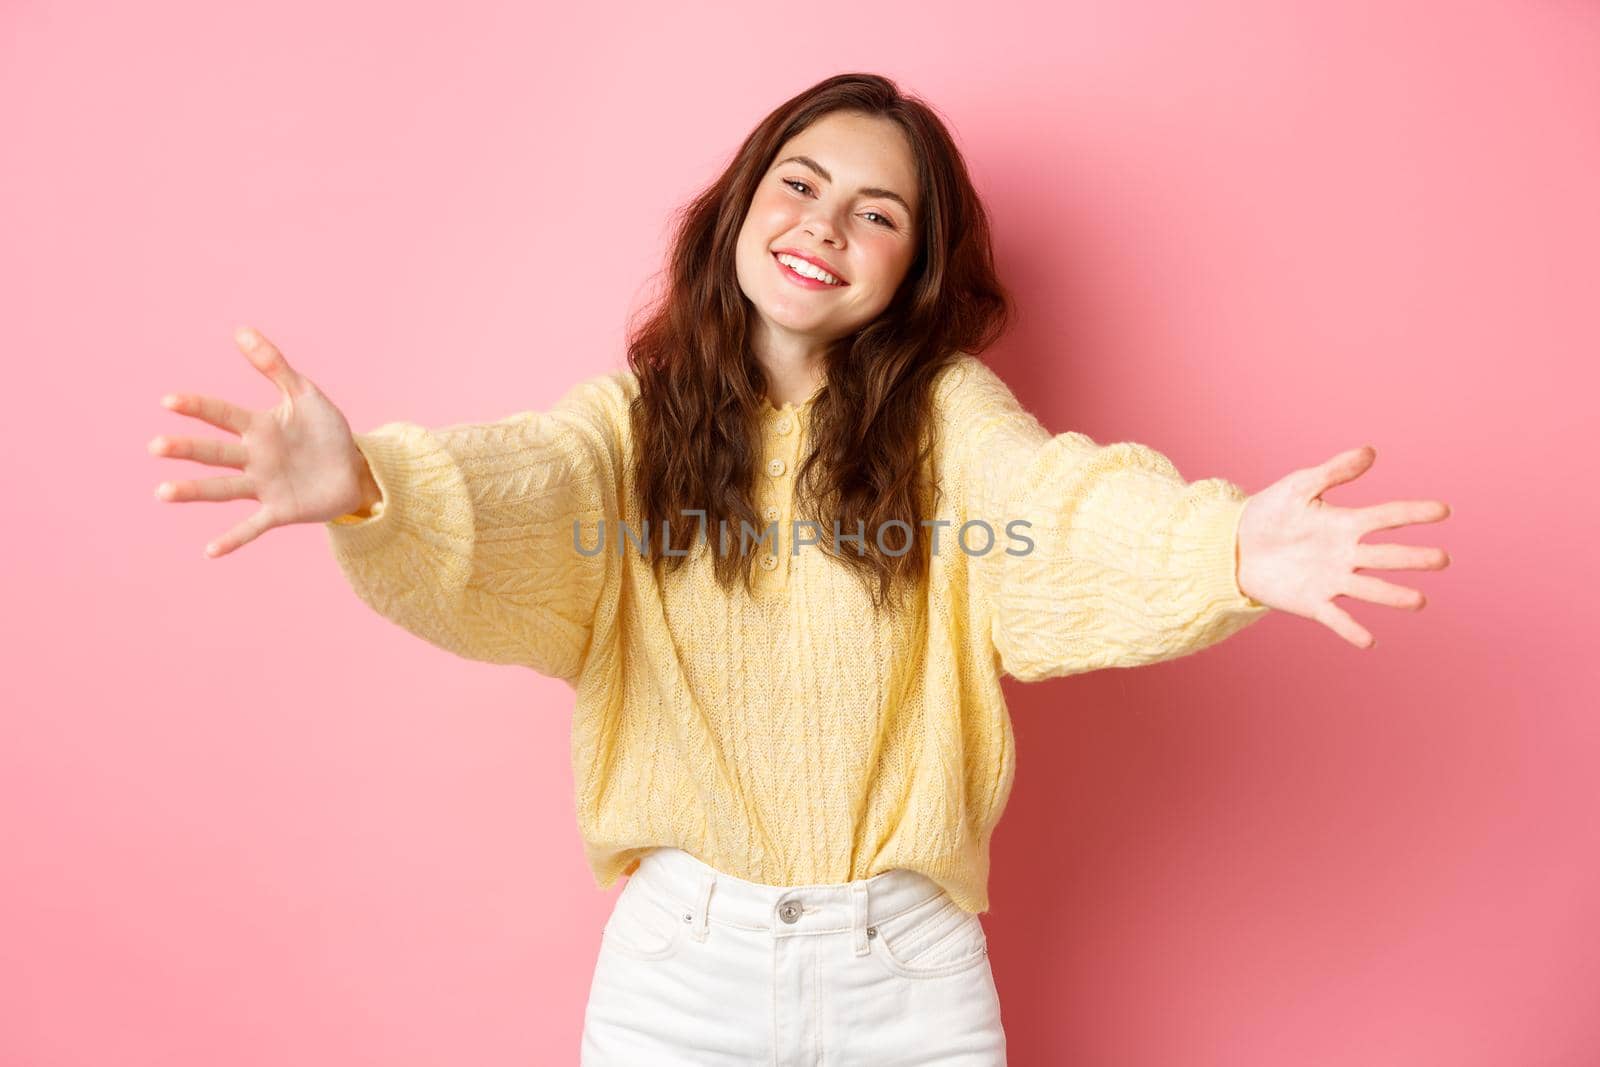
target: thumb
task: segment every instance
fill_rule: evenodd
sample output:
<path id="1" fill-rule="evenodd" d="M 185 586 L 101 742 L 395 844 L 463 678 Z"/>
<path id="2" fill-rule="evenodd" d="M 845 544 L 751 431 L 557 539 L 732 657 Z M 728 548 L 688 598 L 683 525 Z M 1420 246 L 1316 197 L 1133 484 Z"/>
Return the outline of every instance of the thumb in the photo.
<path id="1" fill-rule="evenodd" d="M 300 376 L 290 365 L 276 346 L 252 327 L 242 326 L 235 330 L 235 340 L 241 350 L 256 369 L 275 383 L 286 398 L 291 398 L 301 390 L 303 384 Z"/>
<path id="2" fill-rule="evenodd" d="M 1353 480 L 1371 467 L 1376 457 L 1376 449 L 1368 445 L 1339 453 L 1312 470 L 1312 477 L 1308 483 L 1311 498 L 1319 497 L 1330 488 Z"/>

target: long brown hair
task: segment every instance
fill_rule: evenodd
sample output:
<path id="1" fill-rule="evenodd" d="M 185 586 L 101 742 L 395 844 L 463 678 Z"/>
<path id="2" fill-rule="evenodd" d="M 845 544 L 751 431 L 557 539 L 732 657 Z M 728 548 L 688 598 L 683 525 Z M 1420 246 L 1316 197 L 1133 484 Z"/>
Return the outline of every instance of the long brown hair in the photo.
<path id="1" fill-rule="evenodd" d="M 952 136 L 932 109 L 879 74 L 849 73 L 829 77 L 778 106 L 749 134 L 722 175 L 677 213 L 664 292 L 628 337 L 628 361 L 641 387 L 630 412 L 636 451 L 637 502 L 654 568 L 679 566 L 702 533 L 714 556 L 716 581 L 726 590 L 741 571 L 748 590 L 754 545 L 740 535 L 743 523 L 762 531 L 753 493 L 767 381 L 748 343 L 754 309 L 737 282 L 735 244 L 756 190 L 782 144 L 831 111 L 848 111 L 891 119 L 904 130 L 914 153 L 922 211 L 917 254 L 890 304 L 876 319 L 830 346 L 810 417 L 812 448 L 797 472 L 796 518 L 818 522 L 816 546 L 861 573 L 876 608 L 895 590 L 927 580 L 929 537 L 921 522 L 926 460 L 930 453 L 934 379 L 960 352 L 979 353 L 1005 333 L 1012 307 L 994 269 L 988 220 Z M 834 544 L 835 520 L 841 536 L 866 531 L 859 550 L 845 553 Z M 662 520 L 669 520 L 671 553 L 662 551 Z M 912 551 L 904 527 L 883 527 L 895 519 L 908 524 Z M 725 520 L 729 551 L 717 544 Z M 705 511 L 705 527 L 685 510 Z M 878 551 L 878 530 L 891 552 Z"/>

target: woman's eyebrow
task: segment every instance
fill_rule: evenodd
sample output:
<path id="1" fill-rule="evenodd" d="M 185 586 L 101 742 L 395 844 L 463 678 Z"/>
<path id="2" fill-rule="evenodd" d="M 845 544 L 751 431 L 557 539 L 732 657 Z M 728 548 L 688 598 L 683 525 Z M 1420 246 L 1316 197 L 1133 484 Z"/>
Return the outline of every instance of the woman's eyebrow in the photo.
<path id="1" fill-rule="evenodd" d="M 825 181 L 832 182 L 832 178 L 828 171 L 811 158 L 803 155 L 796 155 L 780 160 L 777 165 L 792 162 L 801 164 L 811 169 Z M 914 214 L 905 199 L 891 190 L 874 187 L 866 187 L 859 190 L 861 194 L 871 197 L 880 197 L 893 200 L 901 205 L 910 216 Z"/>

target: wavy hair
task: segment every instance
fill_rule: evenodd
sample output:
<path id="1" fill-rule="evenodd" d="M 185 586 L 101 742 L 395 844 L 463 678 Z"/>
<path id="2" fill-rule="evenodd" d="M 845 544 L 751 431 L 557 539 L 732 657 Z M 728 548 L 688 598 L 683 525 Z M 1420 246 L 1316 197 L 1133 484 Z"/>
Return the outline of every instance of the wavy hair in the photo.
<path id="1" fill-rule="evenodd" d="M 780 105 L 754 128 L 720 177 L 676 213 L 665 288 L 643 318 L 628 330 L 627 358 L 641 388 L 629 411 L 636 448 L 637 501 L 656 569 L 681 566 L 702 533 L 709 548 L 725 520 L 731 551 L 715 551 L 715 579 L 726 590 L 741 573 L 748 591 L 756 544 L 739 534 L 746 522 L 757 534 L 765 528 L 755 505 L 766 376 L 749 343 L 755 310 L 737 282 L 735 244 L 757 188 L 784 142 L 836 110 L 887 118 L 904 130 L 915 158 L 921 218 L 916 255 L 891 302 L 877 318 L 829 346 L 824 358 L 824 383 L 811 409 L 811 448 L 797 471 L 795 519 L 818 522 L 817 547 L 859 572 L 877 609 L 894 594 L 927 580 L 929 531 L 921 525 L 927 475 L 935 378 L 963 352 L 979 353 L 1005 333 L 1012 307 L 994 269 L 988 218 L 953 139 L 933 109 L 875 73 L 846 73 L 827 78 Z M 834 532 L 867 532 L 856 552 L 844 553 L 834 543 Z M 665 519 L 672 552 L 659 551 Z M 897 534 L 884 527 L 894 519 L 907 524 Z M 684 513 L 704 511 L 704 524 Z M 878 550 L 878 530 L 890 551 Z"/>

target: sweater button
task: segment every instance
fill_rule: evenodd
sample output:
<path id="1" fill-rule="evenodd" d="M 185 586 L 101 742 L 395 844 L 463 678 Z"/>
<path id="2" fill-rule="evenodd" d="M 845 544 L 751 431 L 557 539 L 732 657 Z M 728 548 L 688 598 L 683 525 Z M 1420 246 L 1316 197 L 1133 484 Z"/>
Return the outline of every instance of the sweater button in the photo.
<path id="1" fill-rule="evenodd" d="M 792 419 L 787 415 L 783 415 L 775 422 L 774 428 L 778 434 L 788 434 L 793 427 Z"/>
<path id="2" fill-rule="evenodd" d="M 780 509 L 775 505 L 769 505 L 763 510 L 763 515 L 766 520 L 770 522 L 776 522 L 780 515 Z"/>
<path id="3" fill-rule="evenodd" d="M 768 474 L 774 477 L 782 475 L 786 469 L 784 461 L 780 458 L 774 458 L 770 459 L 766 468 Z"/>
<path id="4" fill-rule="evenodd" d="M 776 556 L 772 555 L 768 555 L 761 558 L 760 564 L 764 569 L 769 571 L 773 570 L 777 567 L 778 563 Z"/>

